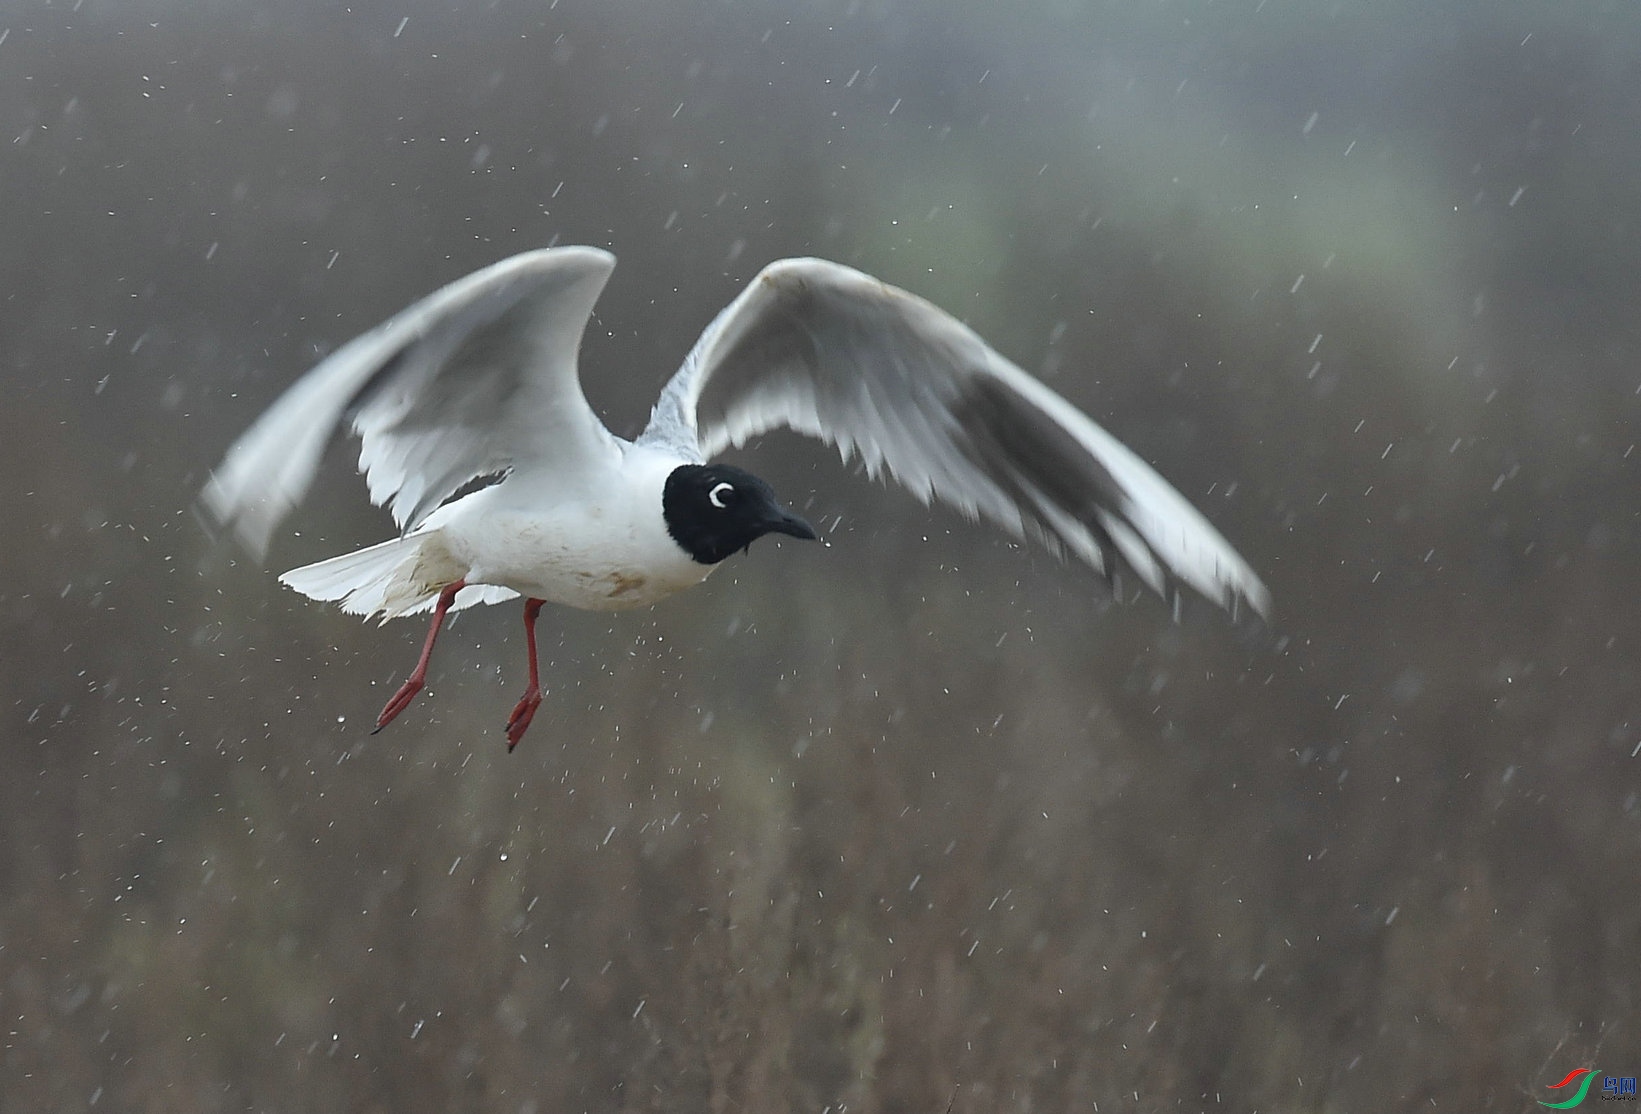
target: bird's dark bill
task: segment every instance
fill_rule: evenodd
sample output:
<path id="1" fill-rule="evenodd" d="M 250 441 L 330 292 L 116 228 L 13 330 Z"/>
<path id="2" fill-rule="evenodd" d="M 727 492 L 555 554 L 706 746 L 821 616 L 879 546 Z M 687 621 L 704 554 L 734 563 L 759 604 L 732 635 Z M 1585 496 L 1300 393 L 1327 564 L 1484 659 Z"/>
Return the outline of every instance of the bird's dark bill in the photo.
<path id="1" fill-rule="evenodd" d="M 817 540 L 818 535 L 811 525 L 803 518 L 786 512 L 782 512 L 770 520 L 767 527 L 768 532 L 780 533 L 804 540 Z"/>

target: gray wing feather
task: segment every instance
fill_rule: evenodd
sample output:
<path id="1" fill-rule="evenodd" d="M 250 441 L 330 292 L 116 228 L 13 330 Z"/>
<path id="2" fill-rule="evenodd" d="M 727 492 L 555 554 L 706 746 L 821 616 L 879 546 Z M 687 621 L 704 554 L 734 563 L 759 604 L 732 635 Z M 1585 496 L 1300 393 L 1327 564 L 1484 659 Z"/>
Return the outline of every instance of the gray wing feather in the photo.
<path id="1" fill-rule="evenodd" d="M 847 267 L 821 260 L 795 259 L 773 263 L 711 324 L 664 391 L 643 439 L 703 460 L 764 431 L 784 426 L 836 445 L 845 459 L 857 456 L 874 477 L 886 471 L 925 502 L 937 497 L 964 512 L 1070 552 L 1110 576 L 1118 555 L 1161 594 L 1171 579 L 1182 581 L 1228 609 L 1243 599 L 1262 615 L 1270 611 L 1270 594 L 1251 568 L 1192 506 L 1147 464 L 1063 398 L 994 351 L 967 326 L 920 298 Z"/>
<path id="2" fill-rule="evenodd" d="M 593 247 L 545 249 L 514 256 L 450 284 L 337 350 L 300 379 L 233 445 L 203 491 L 203 502 L 219 522 L 232 526 L 249 549 L 261 556 L 277 523 L 305 496 L 328 443 L 346 420 L 362 440 L 359 464 L 374 503 L 388 505 L 400 527 L 410 531 L 447 498 L 475 478 L 536 460 L 593 460 L 614 441 L 584 400 L 577 373 L 576 355 L 585 324 L 615 262 L 611 255 Z"/>

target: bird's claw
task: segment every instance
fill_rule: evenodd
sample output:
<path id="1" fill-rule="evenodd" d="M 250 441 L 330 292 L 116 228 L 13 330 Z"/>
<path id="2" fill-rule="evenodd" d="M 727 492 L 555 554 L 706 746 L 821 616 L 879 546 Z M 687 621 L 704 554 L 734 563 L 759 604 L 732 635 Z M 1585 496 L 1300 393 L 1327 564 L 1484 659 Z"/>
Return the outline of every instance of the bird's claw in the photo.
<path id="1" fill-rule="evenodd" d="M 511 713 L 506 728 L 509 753 L 516 747 L 527 730 L 537 709 L 542 701 L 542 695 L 538 686 L 531 684 Z"/>
<path id="2" fill-rule="evenodd" d="M 378 733 L 403 711 L 413 700 L 423 686 L 423 682 L 419 678 L 412 677 L 405 682 L 387 703 L 379 715 L 372 735 Z"/>

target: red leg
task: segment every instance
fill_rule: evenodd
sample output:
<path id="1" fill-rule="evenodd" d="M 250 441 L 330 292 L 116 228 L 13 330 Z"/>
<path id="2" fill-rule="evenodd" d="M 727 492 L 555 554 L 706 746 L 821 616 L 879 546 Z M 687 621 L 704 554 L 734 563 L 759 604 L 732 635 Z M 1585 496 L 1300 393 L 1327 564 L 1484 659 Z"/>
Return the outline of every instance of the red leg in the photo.
<path id="1" fill-rule="evenodd" d="M 420 658 L 412 673 L 389 701 L 380 714 L 373 735 L 381 730 L 408 706 L 424 684 L 433 648 L 446 616 L 457 594 L 465 585 L 465 580 L 458 580 L 442 589 L 434 609 L 432 621 Z"/>
<path id="2" fill-rule="evenodd" d="M 527 689 L 510 716 L 506 729 L 509 753 L 516 747 L 528 728 L 542 700 L 539 684 L 537 647 L 535 637 L 535 623 L 544 601 L 537 598 L 528 598 L 525 605 L 524 622 L 527 638 L 529 677 Z"/>

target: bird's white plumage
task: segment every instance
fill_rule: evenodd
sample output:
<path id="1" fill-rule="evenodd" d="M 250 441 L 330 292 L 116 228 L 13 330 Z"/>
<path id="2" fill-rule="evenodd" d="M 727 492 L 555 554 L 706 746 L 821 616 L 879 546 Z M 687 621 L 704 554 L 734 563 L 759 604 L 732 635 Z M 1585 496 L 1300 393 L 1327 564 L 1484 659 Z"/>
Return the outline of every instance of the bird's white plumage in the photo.
<path id="1" fill-rule="evenodd" d="M 627 444 L 618 463 L 592 479 L 596 482 L 566 486 L 544 476 L 533 483 L 529 474 L 497 485 L 439 510 L 427 523 L 449 537 L 449 547 L 472 583 L 505 584 L 526 596 L 593 610 L 622 609 L 650 604 L 704 579 L 715 566 L 695 562 L 669 535 L 661 510 L 664 484 L 670 472 L 684 461 L 663 449 Z M 553 490 L 554 498 L 540 497 Z"/>
<path id="2" fill-rule="evenodd" d="M 587 405 L 578 379 L 576 356 L 584 326 L 615 262 L 612 255 L 596 248 L 569 247 L 522 253 L 455 281 L 342 347 L 307 373 L 232 447 L 202 493 L 206 507 L 260 557 L 275 526 L 306 495 L 326 446 L 346 419 L 361 438 L 360 470 L 365 473 L 373 503 L 387 504 L 401 527 L 414 530 L 445 499 L 476 477 L 531 461 L 559 470 L 567 481 L 618 456 L 620 447 Z"/>
<path id="3" fill-rule="evenodd" d="M 589 408 L 579 386 L 575 353 L 593 305 L 613 266 L 613 256 L 593 248 L 560 248 L 521 254 L 453 283 L 340 349 L 301 379 L 230 451 L 203 494 L 206 506 L 257 552 L 311 484 L 323 447 L 346 419 L 363 440 L 360 461 L 374 502 L 387 504 L 406 533 L 401 539 L 286 573 L 282 580 L 312 597 L 343 600 L 347 609 L 390 616 L 427 608 L 444 584 L 467 580 L 456 607 L 522 594 L 591 608 L 647 603 L 702 579 L 711 566 L 692 562 L 669 537 L 661 512 L 661 486 L 672 467 L 704 460 L 760 432 L 783 426 L 824 439 L 877 474 L 885 470 L 925 501 L 934 498 L 1064 549 L 1109 574 L 1118 555 L 1160 593 L 1175 578 L 1227 607 L 1242 599 L 1266 614 L 1270 595 L 1251 569 L 1193 507 L 1144 462 L 1060 396 L 999 355 L 967 327 L 928 302 L 847 267 L 808 258 L 772 263 L 713 321 L 663 392 L 645 432 L 632 444 L 610 434 Z M 467 484 L 500 473 L 501 481 L 452 500 Z"/>
<path id="4" fill-rule="evenodd" d="M 834 443 L 845 457 L 858 456 L 874 476 L 885 469 L 925 502 L 934 497 L 1007 528 L 1063 547 L 1100 570 L 1111 572 L 1112 548 L 1152 587 L 1162 593 L 1171 575 L 1227 608 L 1244 599 L 1263 615 L 1270 610 L 1269 592 L 1245 562 L 1201 515 L 1145 462 L 1059 395 L 998 354 L 968 327 L 921 298 L 842 265 L 816 259 L 789 259 L 771 264 L 712 322 L 664 392 L 642 439 L 709 457 L 766 430 L 783 426 Z"/>

